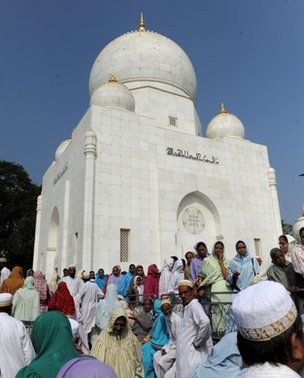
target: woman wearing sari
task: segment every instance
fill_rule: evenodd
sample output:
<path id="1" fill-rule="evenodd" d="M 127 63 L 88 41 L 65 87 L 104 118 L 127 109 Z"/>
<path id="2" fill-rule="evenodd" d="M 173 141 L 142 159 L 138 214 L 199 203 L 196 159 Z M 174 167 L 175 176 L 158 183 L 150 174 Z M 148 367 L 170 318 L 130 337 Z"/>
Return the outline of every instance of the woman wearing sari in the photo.
<path id="1" fill-rule="evenodd" d="M 150 333 L 150 340 L 142 346 L 143 362 L 145 378 L 154 378 L 156 377 L 153 364 L 153 356 L 156 351 L 161 350 L 163 346 L 167 344 L 169 340 L 169 337 L 167 329 L 165 317 L 161 310 L 161 303 L 159 299 L 155 299 L 153 307 L 154 313 L 155 318 L 153 326 Z"/>
<path id="2" fill-rule="evenodd" d="M 147 277 L 144 283 L 144 298 L 148 298 L 149 297 L 153 299 L 158 298 L 159 294 L 159 275 L 157 266 L 154 264 L 148 266 L 148 270 Z"/>
<path id="3" fill-rule="evenodd" d="M 252 282 L 254 278 L 260 271 L 258 263 L 256 259 L 250 255 L 247 249 L 246 245 L 243 241 L 239 240 L 236 244 L 236 250 L 237 254 L 231 261 L 229 265 L 229 270 L 227 278 L 227 281 L 234 291 L 235 290 L 239 291 L 248 287 Z"/>
<path id="4" fill-rule="evenodd" d="M 226 308 L 228 306 L 219 302 L 230 302 L 230 288 L 226 281 L 228 273 L 229 261 L 224 255 L 224 245 L 221 241 L 217 241 L 214 246 L 212 255 L 203 259 L 202 267 L 203 281 L 200 286 L 201 287 L 205 288 L 206 293 L 211 291 L 211 318 L 213 331 L 220 336 L 224 334 L 225 330 Z"/>

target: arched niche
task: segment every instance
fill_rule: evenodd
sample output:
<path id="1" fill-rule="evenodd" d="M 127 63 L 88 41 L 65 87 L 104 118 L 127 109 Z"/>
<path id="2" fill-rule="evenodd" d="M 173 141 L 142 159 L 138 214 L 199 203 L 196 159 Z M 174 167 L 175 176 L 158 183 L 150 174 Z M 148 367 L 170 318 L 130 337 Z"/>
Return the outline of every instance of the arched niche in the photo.
<path id="1" fill-rule="evenodd" d="M 50 277 L 53 273 L 55 266 L 55 262 L 57 255 L 59 232 L 59 230 L 60 220 L 58 208 L 54 207 L 50 221 L 49 227 L 48 238 L 47 249 L 45 259 L 45 271 L 48 277 Z"/>
<path id="2" fill-rule="evenodd" d="M 198 191 L 192 192 L 186 195 L 181 199 L 177 212 L 177 246 L 182 256 L 189 250 L 193 250 L 194 245 L 199 241 L 204 241 L 207 245 L 210 252 L 215 241 L 222 239 L 221 225 L 219 213 L 213 201 L 206 195 Z"/>

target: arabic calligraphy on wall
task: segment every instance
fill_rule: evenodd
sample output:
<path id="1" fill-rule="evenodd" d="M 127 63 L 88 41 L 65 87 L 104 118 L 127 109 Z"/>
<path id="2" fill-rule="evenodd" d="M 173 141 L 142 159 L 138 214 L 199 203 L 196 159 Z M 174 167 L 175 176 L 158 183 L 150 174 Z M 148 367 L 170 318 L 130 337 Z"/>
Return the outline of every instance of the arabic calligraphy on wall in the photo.
<path id="1" fill-rule="evenodd" d="M 166 150 L 167 155 L 172 156 L 180 157 L 193 160 L 199 161 L 205 163 L 215 164 L 215 165 L 219 164 L 218 158 L 214 156 L 208 157 L 205 155 L 200 153 L 196 153 L 192 154 L 187 150 L 177 149 L 172 148 L 174 147 L 167 147 Z"/>

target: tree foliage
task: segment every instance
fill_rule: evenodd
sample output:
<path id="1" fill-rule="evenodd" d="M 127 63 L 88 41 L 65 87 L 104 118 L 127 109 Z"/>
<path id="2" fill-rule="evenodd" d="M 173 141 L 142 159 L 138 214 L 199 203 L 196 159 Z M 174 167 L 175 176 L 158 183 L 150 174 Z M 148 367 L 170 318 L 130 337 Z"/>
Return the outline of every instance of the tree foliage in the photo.
<path id="1" fill-rule="evenodd" d="M 286 234 L 293 235 L 293 227 L 292 225 L 285 222 L 283 218 L 281 221 L 283 233 Z"/>
<path id="2" fill-rule="evenodd" d="M 0 163 L 0 250 L 7 251 L 10 266 L 19 265 L 26 269 L 32 266 L 34 243 L 35 229 L 36 209 L 37 197 L 41 191 L 41 187 L 33 184 L 27 173 L 21 165 L 3 160 Z"/>

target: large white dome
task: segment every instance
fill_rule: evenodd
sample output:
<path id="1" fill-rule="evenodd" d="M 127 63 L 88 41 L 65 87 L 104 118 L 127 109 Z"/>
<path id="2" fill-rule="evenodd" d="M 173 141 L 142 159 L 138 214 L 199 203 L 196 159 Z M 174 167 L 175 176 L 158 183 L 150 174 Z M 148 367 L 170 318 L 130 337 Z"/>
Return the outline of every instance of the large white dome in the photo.
<path id="1" fill-rule="evenodd" d="M 93 65 L 90 75 L 89 88 L 91 97 L 97 88 L 107 82 L 110 74 L 113 72 L 122 84 L 141 81 L 150 82 L 155 86 L 159 83 L 170 85 L 175 87 L 182 91 L 193 100 L 195 100 L 197 83 L 195 73 L 191 61 L 183 50 L 174 42 L 160 34 L 142 29 L 143 30 L 126 33 L 114 40 L 110 43 L 100 52 Z"/>
<path id="2" fill-rule="evenodd" d="M 211 139 L 218 139 L 222 137 L 229 137 L 244 138 L 245 134 L 245 130 L 243 125 L 239 118 L 232 114 L 228 113 L 223 104 L 222 103 L 219 114 L 214 117 L 209 123 L 206 132 L 206 136 Z"/>

